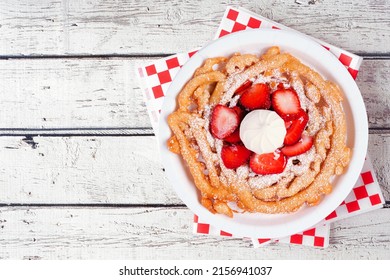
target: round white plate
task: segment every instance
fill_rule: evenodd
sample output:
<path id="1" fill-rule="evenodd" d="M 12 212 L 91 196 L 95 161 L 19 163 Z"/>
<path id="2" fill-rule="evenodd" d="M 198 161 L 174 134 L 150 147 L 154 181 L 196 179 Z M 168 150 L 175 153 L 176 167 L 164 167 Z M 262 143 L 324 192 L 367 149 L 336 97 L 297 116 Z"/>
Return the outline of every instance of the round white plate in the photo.
<path id="1" fill-rule="evenodd" d="M 160 119 L 158 140 L 163 164 L 165 168 L 167 176 L 178 195 L 189 208 L 202 220 L 237 237 L 278 238 L 297 233 L 307 229 L 318 223 L 339 206 L 352 189 L 361 171 L 365 158 L 368 140 L 368 127 L 366 111 L 361 94 L 355 82 L 344 66 L 326 49 L 306 36 L 290 32 L 269 29 L 271 30 L 248 30 L 225 36 L 209 44 L 197 52 L 182 68 L 172 82 L 164 101 Z M 167 124 L 167 116 L 177 108 L 176 97 L 187 81 L 191 79 L 196 68 L 202 65 L 206 58 L 221 56 L 229 56 L 236 52 L 261 55 L 270 46 L 279 46 L 282 52 L 288 52 L 321 74 L 325 78 L 338 84 L 344 93 L 343 107 L 346 114 L 348 139 L 347 143 L 352 149 L 352 157 L 348 168 L 344 174 L 334 179 L 333 184 L 334 188 L 332 193 L 324 197 L 321 203 L 314 207 L 303 207 L 295 213 L 287 214 L 270 214 L 254 213 L 234 214 L 233 219 L 219 214 L 212 214 L 199 203 L 199 195 L 191 176 L 180 156 L 172 153 L 167 149 L 166 142 L 171 135 L 171 131 Z"/>

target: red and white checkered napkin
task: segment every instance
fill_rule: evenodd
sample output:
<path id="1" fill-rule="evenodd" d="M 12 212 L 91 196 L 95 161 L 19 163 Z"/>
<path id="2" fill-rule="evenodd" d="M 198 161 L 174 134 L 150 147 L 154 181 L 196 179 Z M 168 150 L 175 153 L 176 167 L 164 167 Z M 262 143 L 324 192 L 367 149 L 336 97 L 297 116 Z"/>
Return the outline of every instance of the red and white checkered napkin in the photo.
<path id="1" fill-rule="evenodd" d="M 382 208 L 385 201 L 376 177 L 369 157 L 367 155 L 362 170 L 359 177 L 352 190 L 345 200 L 331 213 L 322 221 L 313 228 L 297 234 L 277 240 L 267 239 L 252 239 L 255 247 L 256 247 L 275 242 L 307 245 L 319 247 L 327 247 L 329 243 L 329 227 L 330 223 L 339 220 L 368 212 L 377 209 Z"/>
<path id="2" fill-rule="evenodd" d="M 259 247 L 273 243 L 282 243 L 303 245 L 319 247 L 327 247 L 329 243 L 329 230 L 330 226 L 329 223 L 321 223 L 315 227 L 293 235 L 279 239 L 261 238 L 253 238 L 251 239 L 255 248 Z M 197 234 L 212 235 L 227 237 L 250 239 L 245 237 L 232 235 L 232 234 L 217 228 L 200 219 L 196 214 L 194 217 L 193 232 Z"/>
<path id="3" fill-rule="evenodd" d="M 329 243 L 329 223 L 341 219 L 349 217 L 383 207 L 385 201 L 383 197 L 370 160 L 367 155 L 361 175 L 355 185 L 353 190 L 342 204 L 335 210 L 323 221 L 313 228 L 297 234 L 276 240 L 264 237 L 260 237 L 252 240 L 255 247 L 275 242 L 284 243 L 306 245 L 320 247 L 326 247 Z M 151 123 L 156 135 L 158 134 L 158 120 L 164 97 L 173 79 L 182 66 L 197 50 L 186 53 L 181 53 L 158 60 L 151 64 L 139 67 L 137 71 L 142 86 L 144 98 L 151 121 Z M 230 33 L 252 28 L 266 28 L 281 29 L 298 32 L 247 10 L 239 8 L 228 7 L 223 17 L 217 32 L 215 39 Z M 319 43 L 337 57 L 347 69 L 355 80 L 363 58 L 314 38 L 309 37 Z M 232 236 L 232 235 L 204 222 L 200 222 L 197 216 L 195 216 L 194 223 L 194 232 L 202 234 L 211 234 L 223 236 Z"/>
<path id="4" fill-rule="evenodd" d="M 340 205 L 322 221 L 313 228 L 304 231 L 290 236 L 279 239 L 261 238 L 251 238 L 255 248 L 276 242 L 281 243 L 295 244 L 319 247 L 327 247 L 329 243 L 329 235 L 330 223 L 342 219 L 350 217 L 377 209 L 382 208 L 385 201 L 383 197 L 370 160 L 367 156 L 360 175 L 352 191 Z M 222 236 L 238 237 L 217 228 L 200 220 L 195 214 L 194 223 L 194 233 L 203 234 L 210 234 Z"/>
<path id="5" fill-rule="evenodd" d="M 329 240 L 330 224 L 319 224 L 315 227 L 293 235 L 279 239 L 270 239 L 264 238 L 252 239 L 255 248 L 260 247 L 273 243 L 278 243 L 293 244 L 318 247 L 326 248 L 329 244 Z"/>

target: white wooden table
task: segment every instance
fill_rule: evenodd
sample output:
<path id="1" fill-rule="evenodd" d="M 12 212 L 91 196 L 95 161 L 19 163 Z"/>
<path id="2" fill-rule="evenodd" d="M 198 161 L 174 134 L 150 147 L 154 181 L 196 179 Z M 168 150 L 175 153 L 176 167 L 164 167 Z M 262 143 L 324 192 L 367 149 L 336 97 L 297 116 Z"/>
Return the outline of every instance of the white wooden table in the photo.
<path id="1" fill-rule="evenodd" d="M 277 244 L 254 250 L 249 242 L 237 239 L 192 235 L 192 214 L 177 197 L 165 176 L 157 155 L 157 146 L 134 71 L 135 64 L 146 62 L 178 52 L 200 47 L 212 39 L 226 6 L 226 1 L 170 1 L 135 1 L 115 0 L 95 1 L 61 0 L 20 1 L 2 0 L 0 6 L 0 259 L 203 259 L 207 258 L 238 259 L 264 258 L 271 259 L 350 259 L 390 259 L 390 201 L 383 209 L 332 224 L 330 245 L 326 250 Z M 245 0 L 228 3 L 246 8 L 288 26 L 363 56 L 364 60 L 357 82 L 363 94 L 369 117 L 370 136 L 369 151 L 386 200 L 390 199 L 390 1 L 340 0 L 307 1 Z"/>

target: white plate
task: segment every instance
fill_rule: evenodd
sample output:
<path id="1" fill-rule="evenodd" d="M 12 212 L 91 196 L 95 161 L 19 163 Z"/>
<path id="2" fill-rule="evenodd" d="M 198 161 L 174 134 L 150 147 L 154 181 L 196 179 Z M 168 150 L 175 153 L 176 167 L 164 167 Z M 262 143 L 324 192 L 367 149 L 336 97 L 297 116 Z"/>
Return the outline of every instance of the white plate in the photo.
<path id="1" fill-rule="evenodd" d="M 328 51 L 317 43 L 305 36 L 290 32 L 269 29 L 271 30 L 252 30 L 244 31 L 225 36 L 209 44 L 197 52 L 182 68 L 172 82 L 164 101 L 160 119 L 158 140 L 163 164 L 167 175 L 177 194 L 190 209 L 204 221 L 218 228 L 236 236 L 260 238 L 279 238 L 300 232 L 309 228 L 318 223 L 339 206 L 352 189 L 361 171 L 366 154 L 368 138 L 368 127 L 366 111 L 361 94 L 355 82 L 344 66 Z M 245 53 L 260 54 L 272 46 L 279 46 L 282 52 L 288 52 L 298 58 L 305 64 L 311 67 L 327 79 L 333 81 L 339 85 L 344 93 L 343 107 L 346 114 L 348 135 L 347 143 L 352 149 L 352 158 L 346 173 L 336 178 L 333 183 L 334 189 L 332 193 L 326 196 L 320 204 L 314 207 L 304 207 L 295 213 L 287 214 L 269 214 L 253 213 L 235 214 L 233 218 L 229 218 L 223 215 L 211 213 L 199 203 L 199 194 L 186 167 L 180 156 L 169 152 L 166 146 L 167 139 L 171 136 L 171 131 L 167 124 L 167 116 L 176 109 L 176 97 L 185 84 L 193 75 L 196 68 L 202 65 L 206 58 L 221 56 L 229 56 L 236 52 Z"/>

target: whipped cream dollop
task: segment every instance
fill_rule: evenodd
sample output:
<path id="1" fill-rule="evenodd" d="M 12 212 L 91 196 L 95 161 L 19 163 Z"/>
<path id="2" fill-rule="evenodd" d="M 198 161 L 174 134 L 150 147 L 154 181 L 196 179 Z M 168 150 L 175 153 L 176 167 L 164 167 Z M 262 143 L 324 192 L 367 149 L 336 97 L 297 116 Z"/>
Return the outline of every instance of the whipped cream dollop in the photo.
<path id="1" fill-rule="evenodd" d="M 246 148 L 258 154 L 274 152 L 275 150 L 283 145 L 284 139 L 286 134 L 286 130 L 284 121 L 278 114 L 273 111 L 267 110 L 253 110 L 245 116 L 240 125 L 240 137 Z"/>

